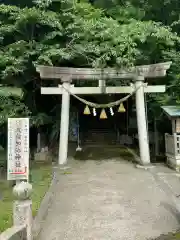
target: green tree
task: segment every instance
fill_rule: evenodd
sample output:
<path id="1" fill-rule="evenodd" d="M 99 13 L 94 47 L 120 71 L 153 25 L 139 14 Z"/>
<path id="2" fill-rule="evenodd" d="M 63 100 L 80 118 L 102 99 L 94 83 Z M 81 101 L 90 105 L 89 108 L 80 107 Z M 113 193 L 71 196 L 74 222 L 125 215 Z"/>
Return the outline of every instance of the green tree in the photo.
<path id="1" fill-rule="evenodd" d="M 169 84 L 176 84 L 178 71 L 179 56 L 178 51 L 179 39 L 178 34 L 172 31 L 171 27 L 145 18 L 147 11 L 134 4 L 126 2 L 119 2 L 119 8 L 115 7 L 114 3 L 110 1 L 106 3 L 106 10 L 95 5 L 94 6 L 86 1 L 56 0 L 57 1 L 43 0 L 30 1 L 27 5 L 19 0 L 0 5 L 0 84 L 11 86 L 20 87 L 24 94 L 21 102 L 21 110 L 19 110 L 19 100 L 13 98 L 14 103 L 11 103 L 12 99 L 8 98 L 9 106 L 14 106 L 12 114 L 6 104 L 2 105 L 3 120 L 1 123 L 5 123 L 8 116 L 24 115 L 28 115 L 32 117 L 34 123 L 41 122 L 41 126 L 48 118 L 47 115 L 52 115 L 51 108 L 58 101 L 52 96 L 50 107 L 42 102 L 43 97 L 40 98 L 40 90 L 41 82 L 36 70 L 36 64 L 56 65 L 78 67 L 113 67 L 117 68 L 128 67 L 137 64 L 147 64 L 173 60 L 173 65 L 169 77 L 163 81 Z M 161 102 L 155 95 L 152 101 Z M 41 116 L 42 121 L 38 120 Z"/>

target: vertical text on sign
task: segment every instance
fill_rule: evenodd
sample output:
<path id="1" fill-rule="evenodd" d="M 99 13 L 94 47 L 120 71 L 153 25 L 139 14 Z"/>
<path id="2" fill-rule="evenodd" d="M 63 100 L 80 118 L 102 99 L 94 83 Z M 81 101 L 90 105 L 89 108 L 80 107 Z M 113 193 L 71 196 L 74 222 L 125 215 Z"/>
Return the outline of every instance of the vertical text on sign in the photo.
<path id="1" fill-rule="evenodd" d="M 29 172 L 29 118 L 9 118 L 8 121 L 8 158 L 7 179 L 10 180 L 28 180 Z"/>

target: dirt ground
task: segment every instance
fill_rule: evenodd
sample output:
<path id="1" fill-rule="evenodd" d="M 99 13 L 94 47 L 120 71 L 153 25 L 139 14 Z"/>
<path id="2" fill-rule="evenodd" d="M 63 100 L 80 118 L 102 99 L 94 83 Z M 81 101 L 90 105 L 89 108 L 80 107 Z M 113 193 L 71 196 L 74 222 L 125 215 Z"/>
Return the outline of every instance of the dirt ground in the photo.
<path id="1" fill-rule="evenodd" d="M 97 240 L 141 240 L 150 239 L 167 240 L 164 237 L 158 238 L 160 235 L 175 232 L 179 229 L 180 224 L 179 213 L 180 205 L 174 201 L 174 196 L 180 193 L 179 177 L 173 174 L 175 173 L 166 167 L 159 165 L 150 171 L 136 168 L 132 162 L 121 157 L 117 158 L 111 158 L 99 161 L 93 160 L 93 156 L 89 153 L 88 160 L 72 160 L 70 163 L 71 168 L 66 171 L 59 170 L 58 175 L 57 189 L 52 203 L 50 207 L 46 218 L 43 223 L 43 227 L 38 240 Z"/>

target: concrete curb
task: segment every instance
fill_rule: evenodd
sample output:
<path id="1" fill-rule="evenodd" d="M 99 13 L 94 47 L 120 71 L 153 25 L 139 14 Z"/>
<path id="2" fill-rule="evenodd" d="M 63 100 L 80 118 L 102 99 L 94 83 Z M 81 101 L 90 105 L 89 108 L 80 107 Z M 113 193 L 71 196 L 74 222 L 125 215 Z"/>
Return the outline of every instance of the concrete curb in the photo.
<path id="1" fill-rule="evenodd" d="M 33 221 L 33 237 L 35 240 L 38 236 L 42 228 L 43 223 L 45 220 L 48 210 L 52 203 L 52 199 L 54 194 L 56 184 L 58 180 L 57 179 L 57 173 L 56 169 L 52 166 L 52 173 L 53 175 L 50 186 L 43 199 L 40 205 L 40 207 L 36 216 Z"/>

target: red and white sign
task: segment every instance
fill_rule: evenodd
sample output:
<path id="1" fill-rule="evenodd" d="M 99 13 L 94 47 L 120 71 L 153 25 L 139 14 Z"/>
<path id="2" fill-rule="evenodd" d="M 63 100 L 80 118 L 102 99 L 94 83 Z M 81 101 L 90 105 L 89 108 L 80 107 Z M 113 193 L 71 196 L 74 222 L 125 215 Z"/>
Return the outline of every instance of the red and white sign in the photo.
<path id="1" fill-rule="evenodd" d="M 7 179 L 10 180 L 28 180 L 29 174 L 29 118 L 9 118 L 8 121 L 8 153 L 7 174 Z"/>

